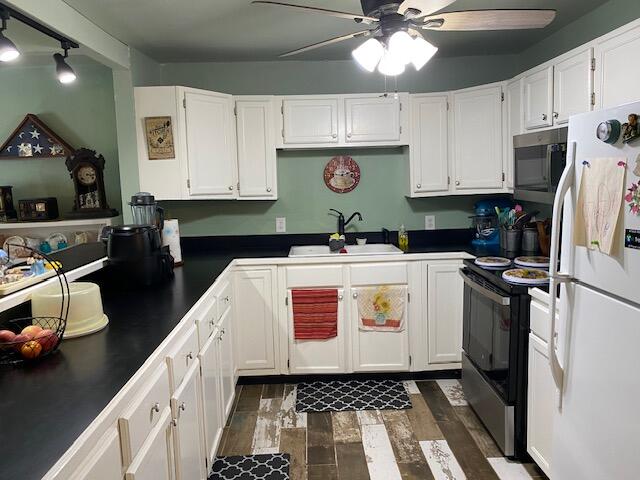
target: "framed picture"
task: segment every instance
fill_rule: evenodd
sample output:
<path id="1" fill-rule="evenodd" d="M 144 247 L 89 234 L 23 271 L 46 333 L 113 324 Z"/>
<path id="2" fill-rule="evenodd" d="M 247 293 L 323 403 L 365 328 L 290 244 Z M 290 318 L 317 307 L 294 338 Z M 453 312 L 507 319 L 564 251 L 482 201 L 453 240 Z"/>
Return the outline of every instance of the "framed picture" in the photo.
<path id="1" fill-rule="evenodd" d="M 153 160 L 175 158 L 175 149 L 172 128 L 171 116 L 163 116 L 161 117 L 145 117 L 145 130 L 147 139 L 148 151 L 148 156 L 149 160 Z"/>

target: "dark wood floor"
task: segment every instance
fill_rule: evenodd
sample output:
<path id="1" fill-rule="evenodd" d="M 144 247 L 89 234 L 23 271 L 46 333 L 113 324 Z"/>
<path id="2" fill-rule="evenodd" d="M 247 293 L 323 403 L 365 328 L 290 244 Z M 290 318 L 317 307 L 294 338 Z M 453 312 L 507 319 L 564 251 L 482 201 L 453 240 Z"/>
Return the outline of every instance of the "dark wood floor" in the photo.
<path id="1" fill-rule="evenodd" d="M 422 479 L 449 480 L 513 480 L 546 478 L 535 464 L 519 464 L 505 459 L 474 413 L 466 403 L 458 382 L 454 380 L 405 382 L 414 408 L 406 410 L 367 411 L 299 414 L 295 412 L 295 385 L 249 385 L 238 387 L 233 413 L 227 422 L 218 452 L 219 456 L 285 452 L 291 455 L 290 479 L 327 480 L 365 480 Z"/>

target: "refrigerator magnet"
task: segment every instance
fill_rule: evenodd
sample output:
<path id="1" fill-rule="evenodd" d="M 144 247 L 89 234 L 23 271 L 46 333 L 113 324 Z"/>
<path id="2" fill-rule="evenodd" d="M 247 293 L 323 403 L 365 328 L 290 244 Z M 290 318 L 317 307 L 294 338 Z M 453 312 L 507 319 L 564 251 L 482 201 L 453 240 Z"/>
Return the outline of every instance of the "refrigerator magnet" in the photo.
<path id="1" fill-rule="evenodd" d="M 635 167 L 633 171 L 634 175 L 640 177 L 640 153 L 636 159 L 636 163 Z"/>
<path id="2" fill-rule="evenodd" d="M 621 123 L 617 120 L 613 119 L 613 120 L 604 121 L 598 125 L 596 132 L 597 138 L 604 142 L 608 144 L 615 144 L 618 140 L 620 136 L 621 130 Z"/>
<path id="3" fill-rule="evenodd" d="M 640 181 L 631 184 L 631 186 L 627 189 L 627 193 L 624 198 L 628 205 L 630 213 L 637 215 L 640 215 Z"/>
<path id="4" fill-rule="evenodd" d="M 640 230 L 626 229 L 625 232 L 625 248 L 640 249 Z"/>
<path id="5" fill-rule="evenodd" d="M 638 115 L 634 113 L 628 115 L 628 122 L 622 125 L 622 137 L 623 143 L 628 143 L 637 139 L 640 138 L 640 125 L 638 122 Z"/>

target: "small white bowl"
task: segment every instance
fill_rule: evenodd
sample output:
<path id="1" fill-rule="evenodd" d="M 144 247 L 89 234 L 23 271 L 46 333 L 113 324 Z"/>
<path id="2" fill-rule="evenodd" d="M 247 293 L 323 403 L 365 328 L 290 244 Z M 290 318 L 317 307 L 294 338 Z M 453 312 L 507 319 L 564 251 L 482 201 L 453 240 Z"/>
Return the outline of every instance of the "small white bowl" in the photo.
<path id="1" fill-rule="evenodd" d="M 367 239 L 365 238 L 356 238 L 356 241 L 357 245 L 366 245 L 367 241 Z"/>

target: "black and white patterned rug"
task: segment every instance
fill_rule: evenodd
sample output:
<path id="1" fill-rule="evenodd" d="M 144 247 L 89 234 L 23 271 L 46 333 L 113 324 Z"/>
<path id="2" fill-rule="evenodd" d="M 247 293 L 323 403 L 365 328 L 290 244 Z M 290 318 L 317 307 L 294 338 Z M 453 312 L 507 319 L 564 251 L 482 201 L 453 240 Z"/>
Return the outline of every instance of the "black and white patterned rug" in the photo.
<path id="1" fill-rule="evenodd" d="M 339 381 L 303 383 L 297 385 L 296 411 L 303 412 L 350 411 L 359 410 L 394 410 L 413 408 L 410 399 L 402 382 L 391 380 L 351 380 L 349 381 Z"/>
<path id="2" fill-rule="evenodd" d="M 212 468 L 212 474 L 208 480 L 289 480 L 290 455 L 285 453 L 279 453 L 277 454 L 265 454 L 246 456 L 229 456 L 217 457 Z"/>

